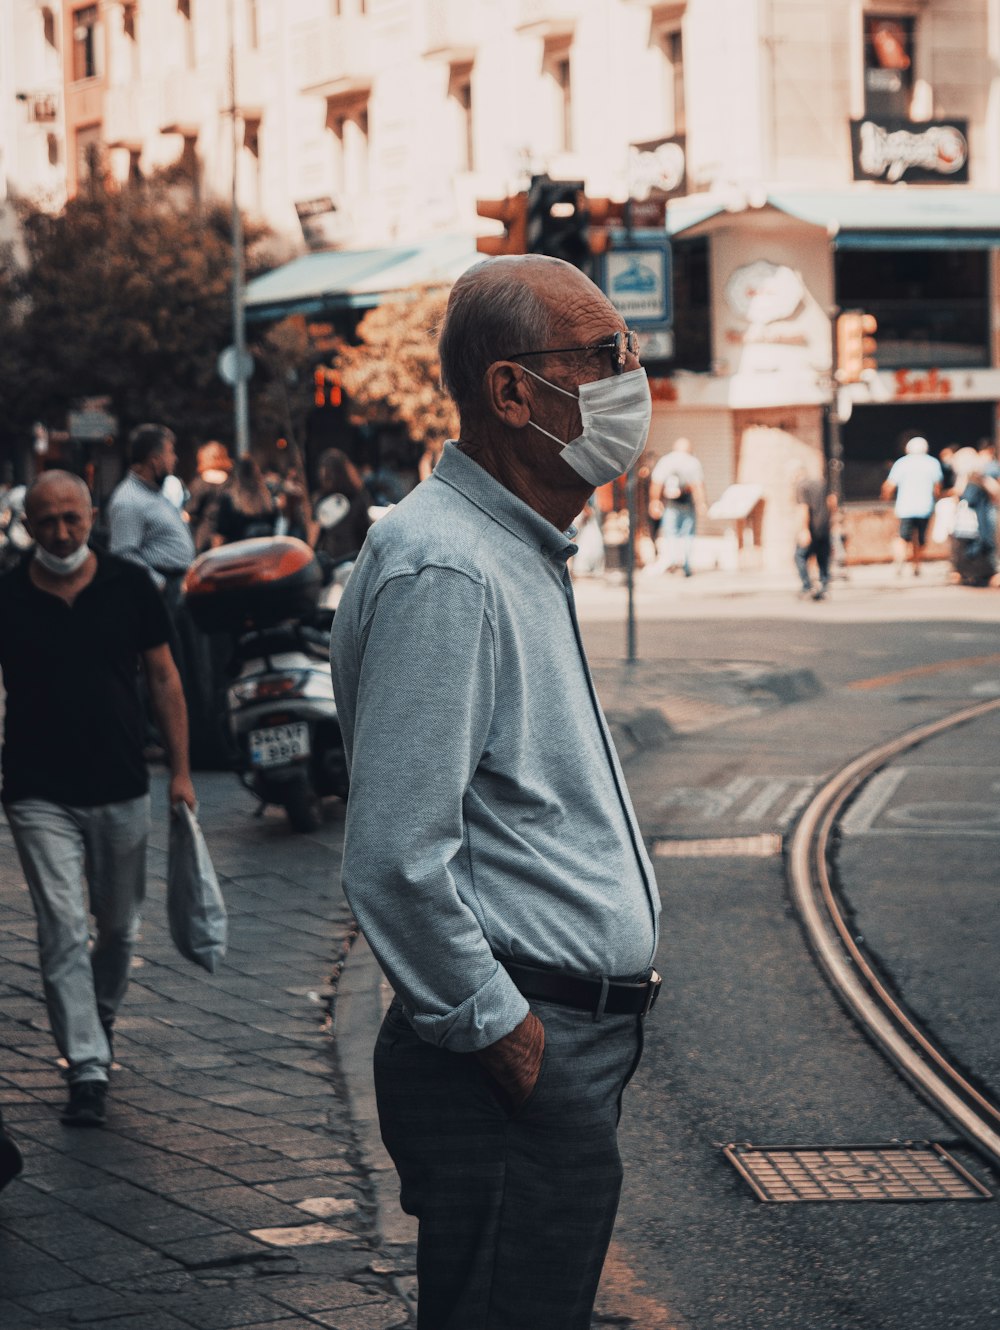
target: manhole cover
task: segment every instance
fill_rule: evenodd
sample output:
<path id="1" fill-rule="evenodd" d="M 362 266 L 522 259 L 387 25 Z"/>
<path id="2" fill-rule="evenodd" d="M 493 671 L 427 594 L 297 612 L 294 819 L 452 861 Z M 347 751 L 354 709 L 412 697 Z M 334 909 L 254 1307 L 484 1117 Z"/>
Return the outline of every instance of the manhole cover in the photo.
<path id="1" fill-rule="evenodd" d="M 895 1142 L 883 1145 L 760 1147 L 745 1143 L 726 1144 L 723 1152 L 761 1201 L 778 1202 L 809 1201 L 887 1201 L 991 1200 L 993 1195 L 940 1146 L 931 1142 Z"/>

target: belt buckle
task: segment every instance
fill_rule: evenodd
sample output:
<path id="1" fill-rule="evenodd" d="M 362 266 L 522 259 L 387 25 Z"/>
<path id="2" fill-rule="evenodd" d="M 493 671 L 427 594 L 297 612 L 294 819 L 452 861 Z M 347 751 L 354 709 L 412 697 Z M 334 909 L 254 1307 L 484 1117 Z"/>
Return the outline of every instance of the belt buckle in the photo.
<path id="1" fill-rule="evenodd" d="M 654 969 L 651 973 L 649 980 L 647 982 L 645 1001 L 639 1016 L 644 1017 L 650 1012 L 656 1001 L 659 993 L 662 982 L 662 978 Z"/>

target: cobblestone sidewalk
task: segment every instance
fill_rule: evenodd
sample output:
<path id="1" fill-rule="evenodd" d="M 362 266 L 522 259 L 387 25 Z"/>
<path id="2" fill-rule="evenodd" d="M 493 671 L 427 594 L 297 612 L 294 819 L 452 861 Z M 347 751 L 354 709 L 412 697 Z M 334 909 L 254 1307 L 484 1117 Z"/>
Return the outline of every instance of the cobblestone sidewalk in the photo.
<path id="1" fill-rule="evenodd" d="M 380 1253 L 375 1236 L 373 1195 L 351 1122 L 330 1029 L 329 998 L 351 935 L 352 921 L 337 881 L 344 808 L 331 802 L 322 830 L 309 837 L 293 834 L 277 811 L 255 820 L 252 800 L 228 775 L 203 773 L 196 779 L 205 831 L 230 912 L 230 952 L 214 977 L 179 957 L 169 939 L 165 917 L 166 823 L 164 778 L 156 776 L 147 906 L 132 984 L 119 1018 L 106 1129 L 68 1130 L 58 1122 L 65 1093 L 42 1003 L 33 916 L 6 823 L 0 822 L 0 1106 L 25 1158 L 24 1172 L 0 1194 L 0 1324 L 7 1330 L 65 1330 L 82 1325 L 128 1330 L 302 1330 L 388 1330 L 409 1325 L 407 1305 L 395 1294 L 392 1275 L 407 1273 L 404 1253 Z"/>

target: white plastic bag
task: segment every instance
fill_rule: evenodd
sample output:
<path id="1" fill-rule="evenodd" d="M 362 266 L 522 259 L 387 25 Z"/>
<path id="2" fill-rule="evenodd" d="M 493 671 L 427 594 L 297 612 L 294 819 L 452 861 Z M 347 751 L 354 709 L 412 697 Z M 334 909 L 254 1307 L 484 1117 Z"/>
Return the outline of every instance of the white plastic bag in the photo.
<path id="1" fill-rule="evenodd" d="M 167 884 L 167 912 L 171 937 L 180 954 L 214 974 L 219 963 L 225 956 L 227 940 L 227 913 L 215 871 L 196 816 L 185 803 L 177 803 L 170 821 Z"/>

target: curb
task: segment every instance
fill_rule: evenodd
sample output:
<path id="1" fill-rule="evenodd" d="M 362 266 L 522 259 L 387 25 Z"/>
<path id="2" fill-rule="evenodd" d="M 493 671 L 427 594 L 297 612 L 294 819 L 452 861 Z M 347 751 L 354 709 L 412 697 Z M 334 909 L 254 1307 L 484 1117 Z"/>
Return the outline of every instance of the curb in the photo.
<path id="1" fill-rule="evenodd" d="M 376 1209 L 375 1222 L 379 1240 L 389 1247 L 404 1247 L 416 1242 L 417 1225 L 415 1220 L 401 1211 L 398 1201 L 399 1187 L 394 1166 L 382 1142 L 379 1129 L 372 1068 L 372 1052 L 382 1019 L 391 999 L 392 990 L 382 973 L 363 934 L 359 932 L 346 957 L 338 983 L 334 1003 L 334 1040 L 347 1093 L 350 1116 L 357 1133 L 362 1162 L 371 1183 Z"/>

